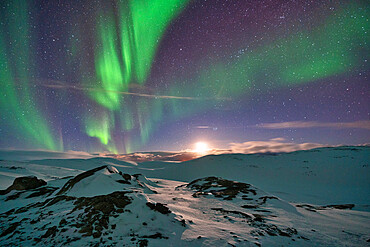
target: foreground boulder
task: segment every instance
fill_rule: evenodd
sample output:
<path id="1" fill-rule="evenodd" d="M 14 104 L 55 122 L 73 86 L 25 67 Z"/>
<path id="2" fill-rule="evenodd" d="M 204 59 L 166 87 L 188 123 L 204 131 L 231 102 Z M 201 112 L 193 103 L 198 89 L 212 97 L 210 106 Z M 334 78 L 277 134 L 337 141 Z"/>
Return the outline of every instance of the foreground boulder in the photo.
<path id="1" fill-rule="evenodd" d="M 176 246 L 187 226 L 184 220 L 173 213 L 165 205 L 155 200 L 149 199 L 148 195 L 156 194 L 153 190 L 157 185 L 139 174 L 130 175 L 122 173 L 112 166 L 100 166 L 84 172 L 74 177 L 50 181 L 47 186 L 34 189 L 10 192 L 9 195 L 0 196 L 0 207 L 4 212 L 0 214 L 0 246 L 108 246 Z M 27 189 L 46 184 L 44 181 L 29 177 L 25 179 L 18 178 L 9 189 Z M 4 203 L 10 206 L 6 212 Z M 167 243 L 161 244 L 164 240 Z"/>
<path id="2" fill-rule="evenodd" d="M 0 190 L 0 195 L 3 195 L 8 193 L 13 190 L 29 190 L 37 188 L 43 186 L 47 184 L 45 181 L 34 176 L 29 176 L 25 177 L 19 177 L 15 179 L 12 185 L 5 190 Z"/>

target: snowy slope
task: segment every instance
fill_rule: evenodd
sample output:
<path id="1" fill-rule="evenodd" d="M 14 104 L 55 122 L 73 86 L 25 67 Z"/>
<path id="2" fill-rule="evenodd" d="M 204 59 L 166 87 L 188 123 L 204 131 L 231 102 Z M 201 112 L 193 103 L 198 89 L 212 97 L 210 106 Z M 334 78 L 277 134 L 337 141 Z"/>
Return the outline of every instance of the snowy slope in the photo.
<path id="1" fill-rule="evenodd" d="M 81 173 L 77 176 L 49 181 L 47 185 L 28 190 L 13 190 L 0 196 L 0 244 L 12 246 L 87 246 L 91 245 L 108 246 L 364 246 L 369 238 L 369 212 L 352 210 L 346 205 L 296 205 L 283 200 L 250 184 L 213 177 L 200 178 L 189 183 L 159 179 L 148 180 L 143 175 L 131 175 L 120 172 L 114 167 L 103 166 Z"/>
<path id="2" fill-rule="evenodd" d="M 370 147 L 344 147 L 340 148 L 323 148 L 306 151 L 302 151 L 273 155 L 243 155 L 235 154 L 212 156 L 207 156 L 194 160 L 181 163 L 175 166 L 164 163 L 162 167 L 157 166 L 157 170 L 153 171 L 142 171 L 148 177 L 156 177 L 184 181 L 190 181 L 199 177 L 212 176 L 221 176 L 224 178 L 251 183 L 269 192 L 276 194 L 285 199 L 290 201 L 319 203 L 343 203 L 370 204 L 370 199 L 369 195 L 370 187 L 370 174 L 369 167 Z"/>
<path id="3" fill-rule="evenodd" d="M 339 147 L 335 148 L 325 148 L 281 154 L 257 155 L 230 154 L 204 157 L 186 162 L 146 162 L 142 163 L 128 162 L 108 158 L 19 161 L 0 161 L 0 189 L 5 189 L 13 183 L 14 178 L 32 175 L 44 180 L 48 183 L 37 188 L 22 190 L 0 191 L 0 245 L 19 246 L 86 246 L 98 244 L 102 246 L 368 246 L 370 241 L 370 205 L 368 196 L 370 191 L 369 162 L 369 147 Z"/>
<path id="4" fill-rule="evenodd" d="M 92 158 L 97 155 L 95 155 L 84 152 L 69 151 L 67 152 L 48 151 L 42 150 L 14 150 L 0 149 L 0 159 L 3 160 L 9 160 L 20 161 L 29 160 L 52 159 L 69 159 L 78 158 L 85 159 Z"/>
<path id="5" fill-rule="evenodd" d="M 63 185 L 59 183 L 60 187 L 50 187 L 57 185 L 59 181 L 50 181 L 48 185 L 27 191 L 12 191 L 0 197 L 1 202 L 0 227 L 0 243 L 11 246 L 30 245 L 63 246 L 67 245 L 76 246 L 84 246 L 99 243 L 103 245 L 114 245 L 121 244 L 145 246 L 149 238 L 154 245 L 164 239 L 171 245 L 178 242 L 186 226 L 165 206 L 149 199 L 147 195 L 155 192 L 148 188 L 146 183 L 156 186 L 142 176 L 119 173 L 114 167 L 103 166 L 80 174 L 67 180 Z M 18 205 L 10 203 L 18 200 Z M 45 188 L 53 188 L 46 192 Z"/>
<path id="6" fill-rule="evenodd" d="M 48 165 L 43 165 L 35 164 L 23 161 L 14 161 L 0 160 L 0 189 L 4 189 L 11 185 L 14 179 L 14 178 L 23 176 L 32 175 L 47 181 L 57 178 L 63 178 L 61 177 L 72 176 L 80 173 L 84 170 L 81 169 L 64 167 L 65 166 L 53 166 L 52 162 Z"/>
<path id="7" fill-rule="evenodd" d="M 133 174 L 138 173 L 143 174 L 147 177 L 167 179 L 188 182 L 201 177 L 218 176 L 232 180 L 251 183 L 266 191 L 277 195 L 286 200 L 294 202 L 304 202 L 320 204 L 330 203 L 334 204 L 353 203 L 357 205 L 369 205 L 370 177 L 369 165 L 370 147 L 365 146 L 361 147 L 350 147 L 320 148 L 311 150 L 277 154 L 254 154 L 250 155 L 240 154 L 234 154 L 212 155 L 185 162 L 159 162 L 161 161 L 138 163 L 120 161 L 110 158 L 97 158 L 86 160 L 48 160 L 34 161 L 30 163 L 50 166 L 54 166 L 72 169 L 86 170 L 103 165 L 113 165 L 119 170 Z"/>

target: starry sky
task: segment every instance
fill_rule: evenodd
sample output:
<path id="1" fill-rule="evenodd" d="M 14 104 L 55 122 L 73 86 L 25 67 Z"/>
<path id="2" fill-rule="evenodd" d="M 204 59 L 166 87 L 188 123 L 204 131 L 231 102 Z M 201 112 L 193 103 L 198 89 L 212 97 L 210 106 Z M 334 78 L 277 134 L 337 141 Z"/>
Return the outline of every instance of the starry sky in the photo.
<path id="1" fill-rule="evenodd" d="M 71 150 L 93 152 L 127 153 L 139 151 L 187 150 L 197 141 L 207 141 L 212 148 L 228 148 L 231 143 L 235 144 L 251 141 L 283 140 L 295 143 L 316 143 L 332 145 L 370 143 L 369 61 L 369 5 L 367 1 L 253 0 L 84 0 L 78 1 L 4 0 L 0 4 L 0 149 L 36 149 L 60 151 Z"/>

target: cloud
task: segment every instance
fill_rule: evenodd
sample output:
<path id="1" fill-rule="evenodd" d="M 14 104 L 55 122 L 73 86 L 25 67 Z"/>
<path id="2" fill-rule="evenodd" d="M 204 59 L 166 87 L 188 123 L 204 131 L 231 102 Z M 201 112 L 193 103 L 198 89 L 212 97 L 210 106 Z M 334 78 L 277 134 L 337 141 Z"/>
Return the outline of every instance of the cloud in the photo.
<path id="1" fill-rule="evenodd" d="M 75 86 L 77 85 L 72 85 L 57 83 L 53 83 L 55 84 L 41 84 L 41 86 L 56 89 L 67 89 L 79 91 L 92 91 L 103 92 L 114 93 L 124 95 L 129 95 L 133 96 L 150 98 L 157 99 L 168 99 L 189 100 L 230 100 L 230 98 L 212 97 L 207 98 L 195 97 L 181 96 L 165 95 L 161 95 L 145 93 L 132 92 L 122 91 L 108 90 L 100 88 L 85 87 Z"/>
<path id="2" fill-rule="evenodd" d="M 301 150 L 307 150 L 315 148 L 323 147 L 327 147 L 330 145 L 326 145 L 317 143 L 303 143 L 299 144 L 297 143 L 287 142 L 282 138 L 276 138 L 266 141 L 252 141 L 241 143 L 230 143 L 230 148 L 233 153 L 242 153 L 246 154 L 259 153 L 272 153 L 287 152 L 291 152 Z"/>
<path id="3" fill-rule="evenodd" d="M 208 150 L 206 154 L 201 154 L 194 152 L 190 149 L 184 150 L 177 152 L 166 151 L 158 152 L 141 152 L 126 154 L 108 154 L 104 156 L 122 160 L 127 161 L 139 162 L 156 161 L 173 161 L 178 162 L 190 160 L 198 158 L 205 155 L 217 155 L 239 153 L 247 154 L 264 153 L 275 153 L 292 152 L 302 150 L 308 150 L 316 148 L 325 147 L 333 147 L 332 145 L 328 145 L 317 143 L 296 143 L 290 142 L 283 138 L 279 137 L 264 141 L 251 141 L 240 143 L 230 143 L 228 149 L 218 149 L 216 148 Z"/>
<path id="4" fill-rule="evenodd" d="M 193 152 L 190 150 L 185 150 L 178 152 L 141 152 L 128 154 L 118 155 L 113 154 L 105 155 L 113 158 L 128 161 L 138 162 L 155 161 L 178 161 L 176 162 L 191 160 L 206 155 L 216 155 L 238 153 L 248 154 L 261 153 L 273 153 L 292 152 L 300 150 L 306 150 L 323 147 L 331 147 L 331 145 L 327 145 L 316 143 L 301 143 L 301 144 L 289 142 L 282 138 L 276 138 L 266 141 L 251 141 L 240 143 L 229 143 L 229 149 L 212 149 L 208 150 L 206 154 L 200 154 Z"/>
<path id="5" fill-rule="evenodd" d="M 181 152 L 141 152 L 126 154 L 120 154 L 116 155 L 114 154 L 104 155 L 106 156 L 121 160 L 128 161 L 138 162 L 157 161 L 185 161 L 194 159 L 198 157 L 199 157 L 199 155 L 195 153 L 191 152 L 183 151 Z"/>
<path id="6" fill-rule="evenodd" d="M 351 128 L 366 129 L 370 130 L 370 123 L 369 119 L 364 121 L 344 122 L 321 122 L 311 121 L 307 122 L 301 121 L 283 122 L 279 123 L 263 123 L 256 126 L 256 127 L 260 128 L 269 129 L 286 129 L 307 128 L 319 128 L 317 127 L 326 128 L 336 128 L 338 129 Z"/>
<path id="7" fill-rule="evenodd" d="M 97 157 L 93 155 L 86 152 L 78 151 L 70 151 L 62 152 L 46 150 L 28 150 L 6 149 L 0 149 L 0 159 L 5 160 L 11 160 L 18 161 L 29 160 L 52 159 L 86 159 L 95 157 Z"/>
<path id="8" fill-rule="evenodd" d="M 195 126 L 195 128 L 200 129 L 210 129 L 213 127 L 207 126 Z"/>

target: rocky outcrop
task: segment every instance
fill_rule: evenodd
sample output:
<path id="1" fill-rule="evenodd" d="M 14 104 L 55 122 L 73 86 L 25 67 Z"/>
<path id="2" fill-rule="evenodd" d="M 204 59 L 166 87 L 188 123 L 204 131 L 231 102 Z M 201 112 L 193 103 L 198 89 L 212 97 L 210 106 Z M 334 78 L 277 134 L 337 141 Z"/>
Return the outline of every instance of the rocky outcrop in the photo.
<path id="1" fill-rule="evenodd" d="M 60 190 L 57 194 L 58 195 L 62 194 L 66 192 L 72 188 L 75 184 L 82 180 L 95 174 L 95 172 L 99 171 L 103 169 L 105 169 L 109 166 L 101 166 L 88 171 L 82 173 L 74 177 L 67 182 Z"/>
<path id="2" fill-rule="evenodd" d="M 299 204 L 295 206 L 298 207 L 303 208 L 309 211 L 316 212 L 317 212 L 317 210 L 335 209 L 338 209 L 343 210 L 347 209 L 351 210 L 354 206 L 355 208 L 355 204 L 347 204 L 329 205 L 319 206 L 307 204 Z"/>
<path id="3" fill-rule="evenodd" d="M 12 185 L 5 190 L 0 190 L 0 195 L 4 195 L 8 193 L 13 190 L 29 190 L 38 188 L 47 184 L 45 181 L 34 176 L 28 176 L 26 177 L 19 177 L 15 179 Z"/>
<path id="4" fill-rule="evenodd" d="M 252 193 L 250 194 L 256 195 L 256 190 L 249 184 L 233 181 L 228 180 L 216 177 L 206 177 L 208 178 L 203 178 L 195 180 L 185 186 L 197 191 L 192 195 L 195 197 L 199 197 L 197 196 L 212 194 L 213 196 L 221 198 L 225 200 L 231 200 L 235 198 L 239 193 L 246 194 Z"/>
<path id="5" fill-rule="evenodd" d="M 133 246 L 147 246 L 150 240 L 169 239 L 174 228 L 184 230 L 186 225 L 184 220 L 176 219 L 174 214 L 164 204 L 147 199 L 146 193 L 154 193 L 146 186 L 151 182 L 142 175 L 138 174 L 133 175 L 125 174 L 110 166 L 102 166 L 82 173 L 70 179 L 58 188 L 45 186 L 37 188 L 37 186 L 46 185 L 44 181 L 29 177 L 25 180 L 17 179 L 10 189 L 30 189 L 23 191 L 18 191 L 0 198 L 0 201 L 8 202 L 10 200 L 26 200 L 24 206 L 16 207 L 0 215 L 0 242 L 9 244 L 16 243 L 22 243 L 22 245 L 64 246 L 82 239 L 94 247 L 98 242 L 100 246 L 116 246 L 118 241 L 128 241 Z M 70 191 L 89 188 L 94 195 L 94 189 L 100 188 L 102 180 L 113 192 L 88 196 L 75 195 Z M 163 229 L 162 223 L 170 226 L 171 230 Z M 125 222 L 130 222 L 124 228 Z M 118 235 L 119 239 L 114 238 Z"/>

